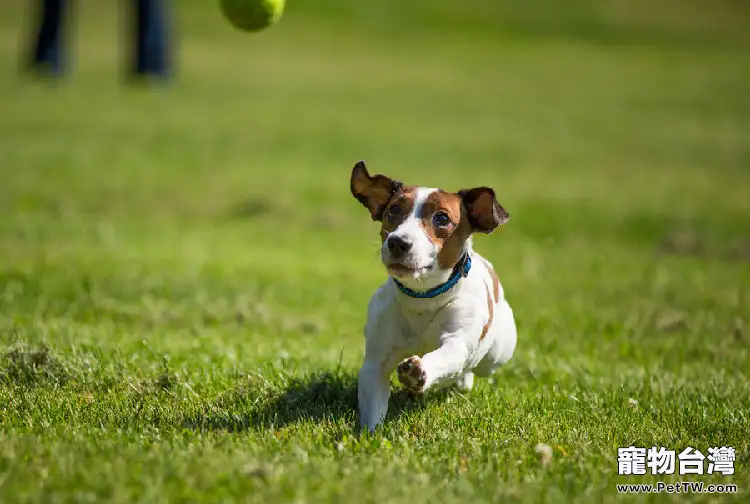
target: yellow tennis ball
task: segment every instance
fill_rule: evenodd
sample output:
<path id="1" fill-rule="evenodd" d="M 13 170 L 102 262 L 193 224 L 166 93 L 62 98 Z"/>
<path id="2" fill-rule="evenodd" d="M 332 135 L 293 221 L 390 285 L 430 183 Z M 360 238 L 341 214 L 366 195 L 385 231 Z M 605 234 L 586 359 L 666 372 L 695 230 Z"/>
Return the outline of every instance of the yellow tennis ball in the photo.
<path id="1" fill-rule="evenodd" d="M 227 20 L 236 28 L 245 31 L 259 31 L 267 27 L 276 23 L 282 16 L 285 4 L 285 0 L 220 0 L 220 6 L 223 13 Z"/>

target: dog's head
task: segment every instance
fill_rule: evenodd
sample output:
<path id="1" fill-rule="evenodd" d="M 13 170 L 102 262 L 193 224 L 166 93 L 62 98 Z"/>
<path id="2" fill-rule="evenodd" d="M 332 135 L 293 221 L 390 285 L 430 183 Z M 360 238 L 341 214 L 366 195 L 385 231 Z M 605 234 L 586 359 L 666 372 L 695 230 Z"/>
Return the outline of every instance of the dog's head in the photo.
<path id="1" fill-rule="evenodd" d="M 353 168 L 350 184 L 352 194 L 369 210 L 373 220 L 381 222 L 381 258 L 390 275 L 403 279 L 420 279 L 431 272 L 450 270 L 456 265 L 465 251 L 466 244 L 473 232 L 490 233 L 509 219 L 509 215 L 496 200 L 494 191 L 488 187 L 479 187 L 452 192 L 429 188 L 405 185 L 381 174 L 370 176 L 364 162 L 360 161 Z"/>

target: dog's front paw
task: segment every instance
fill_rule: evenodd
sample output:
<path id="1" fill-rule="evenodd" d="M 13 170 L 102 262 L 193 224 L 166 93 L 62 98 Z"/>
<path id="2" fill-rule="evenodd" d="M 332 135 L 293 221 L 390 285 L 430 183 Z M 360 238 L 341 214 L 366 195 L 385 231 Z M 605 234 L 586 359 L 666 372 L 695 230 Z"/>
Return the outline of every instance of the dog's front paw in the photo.
<path id="1" fill-rule="evenodd" d="M 425 370 L 423 369 L 420 357 L 416 356 L 412 356 L 400 362 L 397 368 L 399 381 L 410 391 L 417 394 L 423 393 L 426 382 L 427 378 Z"/>

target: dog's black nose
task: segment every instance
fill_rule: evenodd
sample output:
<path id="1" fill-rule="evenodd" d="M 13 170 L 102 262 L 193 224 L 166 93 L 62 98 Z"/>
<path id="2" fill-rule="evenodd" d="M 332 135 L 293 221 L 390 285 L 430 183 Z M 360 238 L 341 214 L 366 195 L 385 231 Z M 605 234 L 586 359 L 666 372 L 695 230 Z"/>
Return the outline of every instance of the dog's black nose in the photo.
<path id="1" fill-rule="evenodd" d="M 400 258 L 407 252 L 411 249 L 412 243 L 400 237 L 396 236 L 392 236 L 388 238 L 388 249 L 393 258 Z"/>

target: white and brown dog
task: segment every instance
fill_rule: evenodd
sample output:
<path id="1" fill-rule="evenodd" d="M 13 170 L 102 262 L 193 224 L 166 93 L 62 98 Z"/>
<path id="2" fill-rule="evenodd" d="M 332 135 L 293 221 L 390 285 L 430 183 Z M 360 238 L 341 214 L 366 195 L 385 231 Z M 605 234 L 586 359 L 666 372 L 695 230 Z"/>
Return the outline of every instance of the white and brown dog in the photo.
<path id="1" fill-rule="evenodd" d="M 509 216 L 496 200 L 494 191 L 487 187 L 479 187 L 454 193 L 425 187 L 407 186 L 380 174 L 370 175 L 362 160 L 354 166 L 351 177 L 351 192 L 370 212 L 373 220 L 381 222 L 381 258 L 390 278 L 375 292 L 369 303 L 365 334 L 366 343 L 364 363 L 358 375 L 358 399 L 361 425 L 372 431 L 382 422 L 387 412 L 390 392 L 390 373 L 397 367 L 399 380 L 408 390 L 420 394 L 428 389 L 454 384 L 465 391 L 472 388 L 474 376 L 488 376 L 513 356 L 517 337 L 513 314 L 491 264 L 472 249 L 471 235 L 475 232 L 490 233 L 508 220 Z"/>

